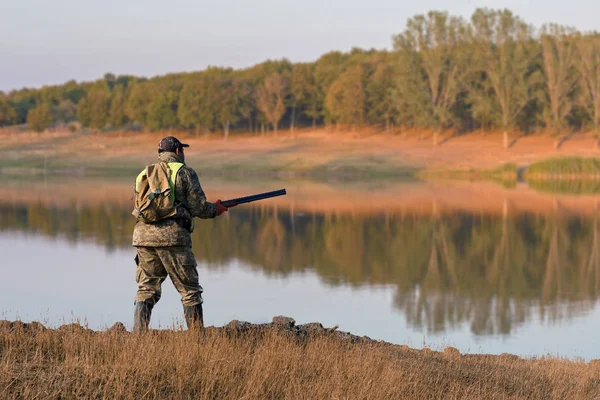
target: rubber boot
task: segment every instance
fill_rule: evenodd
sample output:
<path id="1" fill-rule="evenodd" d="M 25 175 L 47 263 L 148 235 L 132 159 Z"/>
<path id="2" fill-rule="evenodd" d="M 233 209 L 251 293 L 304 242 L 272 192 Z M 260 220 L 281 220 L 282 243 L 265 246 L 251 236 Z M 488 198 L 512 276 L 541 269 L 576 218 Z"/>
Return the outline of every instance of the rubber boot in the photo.
<path id="1" fill-rule="evenodd" d="M 135 302 L 134 323 L 133 332 L 144 332 L 148 330 L 153 305 L 147 302 Z"/>
<path id="2" fill-rule="evenodd" d="M 203 328 L 203 311 L 202 304 L 191 306 L 183 306 L 184 310 L 184 314 L 186 322 L 188 329 L 199 328 Z"/>

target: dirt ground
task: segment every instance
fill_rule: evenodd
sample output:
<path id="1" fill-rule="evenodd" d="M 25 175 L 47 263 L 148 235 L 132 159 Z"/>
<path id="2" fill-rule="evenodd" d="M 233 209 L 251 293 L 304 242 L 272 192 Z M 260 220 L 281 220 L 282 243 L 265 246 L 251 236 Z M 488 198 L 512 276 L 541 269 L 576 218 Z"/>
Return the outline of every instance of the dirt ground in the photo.
<path id="1" fill-rule="evenodd" d="M 566 155 L 599 156 L 600 152 L 596 145 L 597 140 L 589 133 L 576 134 L 566 140 L 559 149 L 555 148 L 555 138 L 544 134 L 523 136 L 511 135 L 514 144 L 506 150 L 502 146 L 502 135 L 497 133 L 471 133 L 455 137 L 447 136 L 438 147 L 433 145 L 428 135 L 415 132 L 396 134 L 356 132 L 300 131 L 293 136 L 288 132 L 280 132 L 279 136 L 233 135 L 226 142 L 218 135 L 196 137 L 187 133 L 167 132 L 150 133 L 122 132 L 87 134 L 62 132 L 44 133 L 22 133 L 0 130 L 0 168 L 67 168 L 86 167 L 99 168 L 134 167 L 154 160 L 157 145 L 161 137 L 172 133 L 191 145 L 186 154 L 189 163 L 199 170 L 217 174 L 308 172 L 343 173 L 349 171 L 369 171 L 375 173 L 392 173 L 400 170 L 429 169 L 489 169 L 510 161 L 524 167 L 538 160 Z"/>

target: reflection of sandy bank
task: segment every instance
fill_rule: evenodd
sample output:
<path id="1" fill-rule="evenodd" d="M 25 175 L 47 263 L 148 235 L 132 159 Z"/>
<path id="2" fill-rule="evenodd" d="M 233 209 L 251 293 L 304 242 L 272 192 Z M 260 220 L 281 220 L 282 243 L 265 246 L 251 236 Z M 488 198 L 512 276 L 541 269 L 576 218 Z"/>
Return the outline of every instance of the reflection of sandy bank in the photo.
<path id="1" fill-rule="evenodd" d="M 597 213 L 600 202 L 600 195 L 561 195 L 541 193 L 523 184 L 511 189 L 489 182 L 472 183 L 468 182 L 400 182 L 396 183 L 380 182 L 355 184 L 342 182 L 328 183 L 300 180 L 268 180 L 225 181 L 212 178 L 203 178 L 202 183 L 209 200 L 214 201 L 218 198 L 226 199 L 286 187 L 288 196 L 265 200 L 262 205 L 290 208 L 295 212 L 301 212 L 366 214 L 387 212 L 395 214 L 404 213 L 427 215 L 434 213 L 442 214 L 460 211 L 473 213 L 492 214 L 530 212 L 542 214 L 557 213 L 591 215 Z M 23 182 L 19 181 L 2 182 L 3 192 L 0 202 L 38 202 L 66 207 L 79 204 L 97 204 L 101 203 L 126 205 L 132 202 L 132 185 L 129 181 L 101 179 L 62 178 L 57 180 Z"/>

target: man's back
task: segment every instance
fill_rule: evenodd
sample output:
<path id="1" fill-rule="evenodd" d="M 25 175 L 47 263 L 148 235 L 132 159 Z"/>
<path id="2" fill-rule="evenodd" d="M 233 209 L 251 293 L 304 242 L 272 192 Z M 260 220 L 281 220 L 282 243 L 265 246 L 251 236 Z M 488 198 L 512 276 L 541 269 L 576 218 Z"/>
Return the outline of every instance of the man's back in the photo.
<path id="1" fill-rule="evenodd" d="M 174 180 L 169 175 L 169 181 L 174 183 L 174 203 L 177 211 L 174 216 L 147 223 L 138 219 L 133 234 L 133 246 L 137 247 L 136 264 L 136 281 L 139 287 L 135 298 L 134 331 L 144 331 L 148 329 L 152 309 L 161 298 L 161 286 L 168 275 L 181 296 L 186 322 L 189 328 L 203 325 L 202 288 L 199 283 L 196 260 L 192 251 L 190 234 L 193 229 L 193 217 L 213 218 L 228 210 L 218 201 L 214 204 L 207 201 L 196 173 L 193 169 L 179 163 L 185 163 L 184 147 L 190 147 L 171 136 L 160 140 L 158 151 L 159 151 L 158 162 L 176 165 L 178 169 L 169 169 L 177 174 Z"/>
<path id="2" fill-rule="evenodd" d="M 177 207 L 177 216 L 148 224 L 140 221 L 135 225 L 133 236 L 133 246 L 165 247 L 170 246 L 192 246 L 190 234 L 193 223 L 193 217 L 204 218 L 213 218 L 217 215 L 218 209 L 216 205 L 207 201 L 196 173 L 192 168 L 185 165 L 178 170 L 175 182 L 175 203 Z M 183 162 L 177 154 L 170 152 L 163 152 L 159 154 L 158 161 L 168 163 Z"/>

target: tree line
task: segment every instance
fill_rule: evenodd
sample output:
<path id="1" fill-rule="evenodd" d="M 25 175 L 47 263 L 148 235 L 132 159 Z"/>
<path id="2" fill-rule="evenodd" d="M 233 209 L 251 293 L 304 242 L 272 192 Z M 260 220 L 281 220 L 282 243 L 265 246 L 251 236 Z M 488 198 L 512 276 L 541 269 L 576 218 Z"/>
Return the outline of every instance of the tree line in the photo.
<path id="1" fill-rule="evenodd" d="M 268 274 L 283 276 L 296 272 L 313 271 L 330 285 L 392 285 L 396 287 L 394 306 L 403 312 L 411 326 L 431 332 L 441 332 L 469 323 L 475 334 L 509 334 L 514 327 L 536 316 L 558 321 L 575 316 L 583 308 L 590 310 L 600 297 L 600 219 L 557 214 L 541 216 L 531 213 L 506 214 L 499 216 L 465 212 L 448 215 L 393 215 L 309 214 L 300 217 L 292 209 L 269 207 L 249 207 L 236 211 L 225 221 L 205 220 L 197 224 L 192 236 L 195 256 L 211 268 L 221 268 L 232 260 L 243 260 L 244 264 Z M 89 206 L 82 203 L 76 207 L 57 207 L 35 202 L 27 203 L 0 203 L 0 231 L 35 233 L 75 243 L 85 241 L 103 245 L 108 251 L 131 247 L 131 232 L 135 223 L 129 207 L 113 203 Z"/>
<path id="2" fill-rule="evenodd" d="M 439 144 L 441 132 L 463 133 L 479 129 L 504 131 L 503 144 L 509 146 L 509 131 L 527 133 L 543 129 L 558 134 L 584 129 L 600 130 L 600 33 L 583 33 L 566 26 L 550 24 L 535 28 L 508 10 L 477 9 L 469 20 L 436 10 L 409 18 L 404 30 L 393 37 L 393 51 L 356 48 L 347 53 L 335 51 L 325 54 L 313 63 L 292 63 L 287 60 L 270 60 L 246 69 L 211 67 L 199 72 L 170 74 L 149 79 L 109 74 L 94 82 L 68 82 L 63 85 L 16 90 L 0 95 L 0 125 L 27 124 L 33 130 L 42 131 L 54 124 L 78 122 L 84 127 L 98 129 L 188 130 L 198 133 L 221 132 L 226 139 L 232 129 L 247 132 L 276 132 L 283 128 L 293 131 L 298 127 L 323 126 L 351 129 L 367 125 L 389 130 L 413 128 L 431 131 L 434 144 Z"/>

